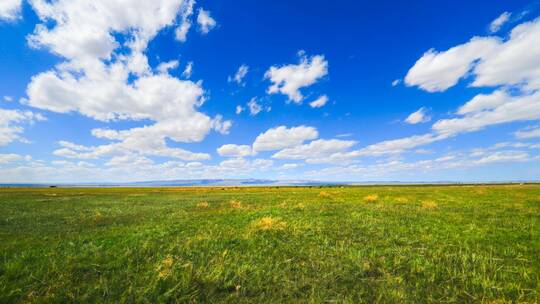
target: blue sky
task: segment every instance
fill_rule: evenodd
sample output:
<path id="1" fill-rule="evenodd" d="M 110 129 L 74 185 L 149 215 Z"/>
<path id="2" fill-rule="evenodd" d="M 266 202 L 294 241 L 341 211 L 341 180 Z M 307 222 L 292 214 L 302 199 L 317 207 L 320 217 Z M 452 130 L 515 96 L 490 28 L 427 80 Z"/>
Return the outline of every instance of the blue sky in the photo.
<path id="1" fill-rule="evenodd" d="M 233 2 L 178 0 L 140 1 L 90 1 L 80 0 L 34 1 L 4 0 L 0 6 L 0 182 L 81 182 L 203 178 L 250 178 L 357 181 L 489 181 L 540 180 L 540 24 L 538 2 L 524 1 L 499 2 L 421 1 L 237 1 Z"/>

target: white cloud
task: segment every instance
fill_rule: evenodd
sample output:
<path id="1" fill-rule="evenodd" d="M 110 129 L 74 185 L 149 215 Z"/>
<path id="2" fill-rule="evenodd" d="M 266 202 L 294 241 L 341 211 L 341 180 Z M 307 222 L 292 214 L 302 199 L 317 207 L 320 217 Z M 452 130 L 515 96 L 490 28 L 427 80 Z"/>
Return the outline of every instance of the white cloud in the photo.
<path id="1" fill-rule="evenodd" d="M 428 50 L 415 64 L 408 72 L 405 78 L 405 83 L 409 86 L 417 86 L 429 92 L 433 92 L 444 91 L 450 87 L 454 86 L 472 67 L 475 61 L 487 55 L 495 50 L 499 44 L 499 39 L 475 37 L 469 42 L 452 48 L 444 52 L 438 52 L 433 49 Z"/>
<path id="2" fill-rule="evenodd" d="M 486 86 L 515 85 L 523 86 L 527 90 L 540 89 L 540 18 L 533 21 L 523 23 L 515 27 L 511 32 L 509 39 L 497 47 L 495 52 L 491 52 L 482 57 L 473 72 L 476 77 L 472 85 L 478 87 Z"/>
<path id="3" fill-rule="evenodd" d="M 415 124 L 428 122 L 432 119 L 431 118 L 428 114 L 427 116 L 427 111 L 424 107 L 421 108 L 415 112 L 411 113 L 405 120 L 406 123 L 411 124 Z"/>
<path id="4" fill-rule="evenodd" d="M 394 80 L 393 80 L 391 84 L 392 84 L 393 88 L 394 87 L 400 84 L 402 80 L 400 79 L 396 79 Z"/>
<path id="5" fill-rule="evenodd" d="M 312 141 L 308 144 L 305 144 L 283 149 L 273 155 L 272 158 L 281 159 L 305 160 L 309 163 L 319 163 L 332 162 L 337 160 L 331 157 L 333 154 L 345 151 L 357 143 L 355 141 L 351 141 L 332 139 L 328 140 L 321 139 Z"/>
<path id="6" fill-rule="evenodd" d="M 328 102 L 328 98 L 326 95 L 322 95 L 317 99 L 309 103 L 309 105 L 313 108 L 317 108 L 322 107 Z"/>
<path id="7" fill-rule="evenodd" d="M 233 81 L 240 85 L 244 85 L 242 81 L 247 74 L 249 70 L 249 68 L 247 65 L 243 64 L 242 64 L 237 71 L 234 76 L 231 77 L 230 75 L 228 78 L 228 82 L 233 82 Z"/>
<path id="8" fill-rule="evenodd" d="M 239 115 L 240 114 L 244 111 L 244 109 L 241 105 L 237 105 L 235 111 L 235 113 Z"/>
<path id="9" fill-rule="evenodd" d="M 22 0 L 3 0 L 1 1 L 0 2 L 0 20 L 4 20 L 9 22 L 14 21 L 20 18 L 22 5 Z"/>
<path id="10" fill-rule="evenodd" d="M 210 12 L 205 10 L 201 8 L 198 13 L 197 20 L 201 33 L 206 34 L 217 25 L 216 21 L 210 16 Z"/>
<path id="11" fill-rule="evenodd" d="M 303 52 L 300 52 L 300 62 L 296 65 L 292 64 L 281 66 L 272 66 L 265 74 L 265 78 L 270 80 L 273 84 L 266 90 L 270 94 L 280 93 L 288 96 L 288 99 L 296 103 L 300 103 L 304 98 L 300 90 L 302 88 L 307 87 L 317 82 L 318 79 L 328 74 L 328 63 L 322 55 L 318 55 L 310 57 L 305 56 Z"/>
<path id="12" fill-rule="evenodd" d="M 13 101 L 13 97 L 9 96 L 3 96 L 4 101 L 8 102 L 12 102 Z"/>
<path id="13" fill-rule="evenodd" d="M 490 23 L 489 29 L 491 33 L 493 33 L 498 32 L 503 25 L 507 22 L 508 22 L 511 15 L 511 13 L 507 12 L 503 12 L 502 14 Z"/>
<path id="14" fill-rule="evenodd" d="M 190 78 L 192 74 L 193 68 L 193 62 L 191 61 L 189 61 L 186 66 L 182 74 L 182 76 L 186 78 Z"/>
<path id="15" fill-rule="evenodd" d="M 175 33 L 175 39 L 181 42 L 185 42 L 187 39 L 187 35 L 191 26 L 191 16 L 193 13 L 193 7 L 196 1 L 192 0 L 188 0 L 183 3 L 181 10 L 180 17 L 181 15 L 180 25 L 176 28 Z"/>
<path id="16" fill-rule="evenodd" d="M 37 121 L 41 121 L 46 119 L 42 115 L 38 113 L 34 113 L 30 111 L 10 110 L 0 108 L 0 146 L 4 146 L 14 141 L 20 141 L 27 142 L 21 135 L 24 130 L 24 124 L 31 124 Z"/>
<path id="17" fill-rule="evenodd" d="M 60 113 L 77 112 L 100 121 L 127 120 L 148 120 L 150 124 L 125 130 L 96 131 L 93 135 L 100 135 L 114 142 L 83 152 L 65 148 L 55 151 L 56 155 L 64 155 L 68 157 L 89 158 L 125 154 L 155 155 L 191 160 L 207 159 L 210 155 L 203 153 L 194 153 L 178 148 L 167 147 L 167 140 L 179 142 L 201 142 L 212 129 L 227 134 L 231 122 L 222 120 L 221 115 L 211 118 L 197 110 L 205 101 L 202 84 L 176 78 L 166 73 L 153 74 L 144 53 L 148 44 L 163 27 L 172 26 L 186 3 L 178 0 L 138 1 L 126 6 L 121 0 L 84 1 L 62 0 L 53 2 L 36 0 L 31 3 L 43 23 L 37 25 L 33 35 L 28 38 L 33 47 L 43 47 L 66 59 L 54 69 L 34 76 L 27 88 L 27 105 Z M 130 51 L 119 54 L 115 52 L 121 46 Z M 125 36 L 117 40 L 112 33 Z"/>
<path id="18" fill-rule="evenodd" d="M 168 73 L 170 69 L 175 69 L 178 67 L 179 63 L 179 61 L 177 60 L 171 60 L 173 61 L 164 62 L 160 63 L 157 67 L 156 70 L 160 73 Z"/>
<path id="19" fill-rule="evenodd" d="M 514 162 L 527 161 L 529 160 L 529 156 L 527 153 L 519 151 L 502 151 L 500 152 L 495 152 L 489 155 L 485 156 L 475 162 L 479 163 L 477 164 L 484 164 L 500 162 Z"/>
<path id="20" fill-rule="evenodd" d="M 257 100 L 254 96 L 247 104 L 248 108 L 250 112 L 250 115 L 254 116 L 258 114 L 258 113 L 262 111 L 262 107 L 258 102 L 257 104 Z M 237 107 L 237 111 L 238 113 L 238 109 Z"/>
<path id="21" fill-rule="evenodd" d="M 217 149 L 217 151 L 220 156 L 231 157 L 244 157 L 253 155 L 253 152 L 250 145 L 246 145 L 226 144 Z"/>
<path id="22" fill-rule="evenodd" d="M 471 85 L 477 87 L 508 85 L 518 85 L 527 90 L 533 90 L 540 89 L 540 18 L 535 20 L 523 23 L 515 27 L 506 41 L 494 36 L 488 37 L 475 37 L 469 42 L 452 48 L 444 52 L 437 52 L 431 49 L 421 57 L 409 71 L 405 79 L 406 84 L 410 86 L 416 85 L 429 92 L 442 91 L 455 85 L 459 79 L 470 74 L 475 78 Z"/>
<path id="23" fill-rule="evenodd" d="M 218 133 L 225 134 L 229 134 L 230 129 L 232 125 L 232 121 L 230 120 L 223 120 L 223 116 L 219 114 L 213 119 L 212 124 L 212 128 L 218 132 Z"/>
<path id="24" fill-rule="evenodd" d="M 540 127 L 537 127 L 533 128 L 529 128 L 522 130 L 517 131 L 515 134 L 516 138 L 521 139 L 535 138 L 540 137 Z"/>
<path id="25" fill-rule="evenodd" d="M 527 95 L 511 96 L 506 92 L 496 91 L 490 95 L 478 95 L 459 109 L 459 113 L 464 113 L 461 117 L 439 120 L 431 128 L 441 134 L 453 135 L 459 133 L 476 131 L 488 126 L 492 125 L 517 121 L 528 121 L 540 119 L 540 91 Z"/>
<path id="26" fill-rule="evenodd" d="M 258 135 L 253 144 L 253 151 L 265 151 L 280 150 L 286 148 L 297 146 L 308 140 L 316 139 L 318 136 L 318 132 L 314 127 L 300 126 L 288 128 L 285 126 L 281 126 L 269 129 L 265 132 Z"/>
<path id="27" fill-rule="evenodd" d="M 368 156 L 378 156 L 390 154 L 396 154 L 401 153 L 419 146 L 428 144 L 444 139 L 448 137 L 447 135 L 440 135 L 428 133 L 423 135 L 416 135 L 398 139 L 384 141 L 370 145 L 362 149 L 351 152 L 349 156 L 351 157 Z"/>
<path id="28" fill-rule="evenodd" d="M 290 170 L 298 168 L 302 166 L 301 164 L 295 163 L 286 163 L 279 167 L 278 170 Z"/>
<path id="29" fill-rule="evenodd" d="M 0 154 L 0 165 L 2 164 L 6 164 L 16 162 L 23 160 L 29 160 L 32 158 L 29 156 L 25 156 L 27 157 L 17 154 Z"/>

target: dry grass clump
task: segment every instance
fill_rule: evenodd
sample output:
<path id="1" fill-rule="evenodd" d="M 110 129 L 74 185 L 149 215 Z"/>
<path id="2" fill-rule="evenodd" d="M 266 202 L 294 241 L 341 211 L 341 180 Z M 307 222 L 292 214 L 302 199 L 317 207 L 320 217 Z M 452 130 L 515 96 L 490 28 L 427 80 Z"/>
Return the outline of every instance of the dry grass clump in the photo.
<path id="1" fill-rule="evenodd" d="M 229 206 L 234 209 L 241 209 L 242 207 L 242 203 L 240 201 L 236 200 L 232 200 L 230 201 L 229 202 Z"/>
<path id="2" fill-rule="evenodd" d="M 172 272 L 172 268 L 174 261 L 172 257 L 173 256 L 168 255 L 165 259 L 160 262 L 156 267 L 156 271 L 158 276 L 160 279 L 168 277 Z"/>
<path id="3" fill-rule="evenodd" d="M 204 201 L 197 203 L 197 207 L 200 208 L 207 208 L 209 207 L 209 203 L 207 201 Z"/>
<path id="4" fill-rule="evenodd" d="M 372 194 L 368 195 L 363 198 L 364 202 L 369 203 L 374 203 L 378 201 L 379 200 L 379 196 L 376 194 Z"/>
<path id="5" fill-rule="evenodd" d="M 327 193 L 329 192 L 321 191 L 318 196 L 321 198 L 331 198 L 331 194 Z"/>
<path id="6" fill-rule="evenodd" d="M 305 205 L 303 203 L 299 203 L 292 209 L 296 210 L 301 211 L 305 209 Z"/>
<path id="7" fill-rule="evenodd" d="M 394 200 L 396 204 L 405 204 L 409 202 L 409 199 L 406 197 L 396 197 Z"/>
<path id="8" fill-rule="evenodd" d="M 265 216 L 252 222 L 252 226 L 257 230 L 265 231 L 272 230 L 281 230 L 285 229 L 286 225 L 286 223 L 280 219 L 269 216 Z"/>
<path id="9" fill-rule="evenodd" d="M 438 204 L 434 201 L 430 200 L 425 200 L 421 202 L 421 207 L 424 209 L 430 210 L 438 208 Z"/>

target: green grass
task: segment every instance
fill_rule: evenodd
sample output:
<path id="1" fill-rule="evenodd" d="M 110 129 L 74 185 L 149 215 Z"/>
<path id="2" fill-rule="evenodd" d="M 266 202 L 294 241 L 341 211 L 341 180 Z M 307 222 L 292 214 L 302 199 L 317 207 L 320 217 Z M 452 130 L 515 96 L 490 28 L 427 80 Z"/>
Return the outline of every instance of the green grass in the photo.
<path id="1" fill-rule="evenodd" d="M 32 302 L 41 303 L 75 302 L 188 303 L 378 303 L 538 303 L 540 299 L 540 185 L 512 186 L 429 186 L 298 188 L 176 188 L 116 189 L 0 189 L 0 303 Z"/>

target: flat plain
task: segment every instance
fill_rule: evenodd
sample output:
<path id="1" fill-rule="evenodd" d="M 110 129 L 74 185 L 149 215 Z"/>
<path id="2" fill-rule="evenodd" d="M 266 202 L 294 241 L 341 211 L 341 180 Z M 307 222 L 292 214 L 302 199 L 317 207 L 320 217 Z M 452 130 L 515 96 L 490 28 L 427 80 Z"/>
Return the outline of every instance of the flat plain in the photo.
<path id="1" fill-rule="evenodd" d="M 120 188 L 0 188 L 0 303 L 58 303 L 63 302 L 124 303 L 465 303 L 538 303 L 540 299 L 540 185 L 306 187 Z"/>

